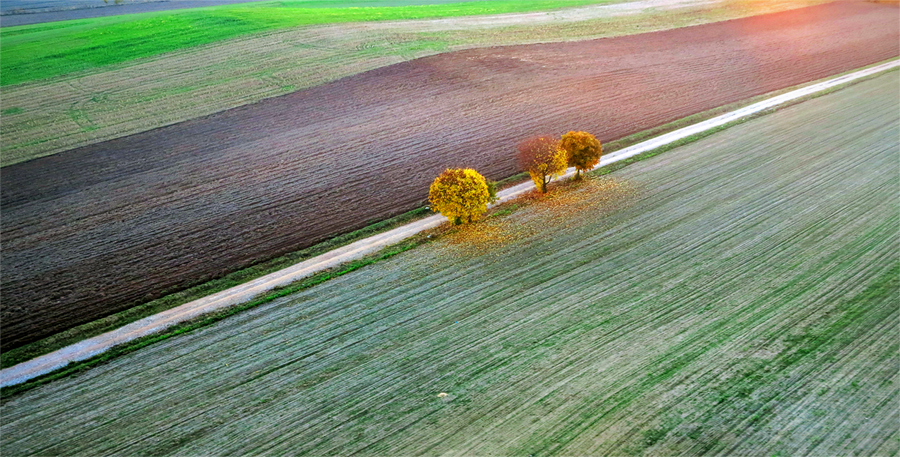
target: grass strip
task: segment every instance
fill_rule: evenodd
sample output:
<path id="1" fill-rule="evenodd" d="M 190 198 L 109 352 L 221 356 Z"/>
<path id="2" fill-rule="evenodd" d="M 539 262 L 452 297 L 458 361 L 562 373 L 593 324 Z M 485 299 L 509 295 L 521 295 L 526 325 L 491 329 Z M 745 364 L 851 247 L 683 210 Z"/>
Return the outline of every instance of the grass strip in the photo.
<path id="1" fill-rule="evenodd" d="M 134 306 L 118 313 L 78 326 L 26 345 L 0 353 L 0 368 L 7 368 L 95 336 L 111 331 L 138 320 L 253 280 L 359 240 L 393 229 L 432 214 L 427 208 L 421 207 L 389 219 L 371 224 L 361 229 L 332 238 L 310 247 L 289 253 L 228 274 L 220 278 L 210 279 L 182 290 L 169 292 L 160 298 Z"/>
<path id="2" fill-rule="evenodd" d="M 85 360 L 70 363 L 64 367 L 21 384 L 0 388 L 0 399 L 5 400 L 17 394 L 61 378 L 85 371 L 90 368 L 107 362 L 119 356 L 130 353 L 154 343 L 204 327 L 246 310 L 271 302 L 277 299 L 306 289 L 351 272 L 381 260 L 387 259 L 433 239 L 423 233 L 381 250 L 377 253 L 358 260 L 349 262 L 333 269 L 327 270 L 286 286 L 274 290 L 248 302 L 208 314 L 170 327 L 157 334 L 145 336 L 112 348 L 107 351 Z"/>
<path id="3" fill-rule="evenodd" d="M 854 85 L 883 75 L 893 71 L 900 71 L 900 69 L 896 68 L 862 78 L 787 102 L 782 104 L 698 133 L 675 141 L 638 155 L 594 170 L 586 174 L 593 176 L 600 176 L 608 174 L 625 167 L 633 163 L 651 158 L 679 147 L 702 139 L 729 128 L 798 104 L 816 98 L 841 90 Z M 629 137 L 623 139 L 621 144 L 617 145 L 615 151 L 647 139 L 646 137 L 634 142 Z M 690 123 L 691 124 L 702 121 L 698 119 Z M 663 132 L 652 136 L 659 136 Z M 643 133 L 637 135 L 644 136 Z"/>
<path id="4" fill-rule="evenodd" d="M 611 0 L 489 0 L 443 4 L 365 7 L 322 7 L 323 3 L 297 2 L 288 1 L 242 4 L 95 18 L 12 27 L 0 29 L 0 86 L 18 84 L 157 55 L 256 33 L 302 26 L 355 22 L 422 19 L 542 11 L 607 2 Z"/>
<path id="5" fill-rule="evenodd" d="M 898 59 L 889 59 L 877 63 L 806 83 L 774 91 L 704 111 L 603 144 L 604 155 L 613 153 L 642 142 L 713 118 L 774 97 L 808 86 L 886 63 Z M 640 160 L 644 160 L 672 149 L 705 137 L 732 126 L 811 99 L 837 91 L 882 75 L 890 71 L 899 71 L 895 68 L 884 72 L 865 77 L 779 105 L 775 107 L 712 129 L 693 135 L 639 155 L 592 171 L 587 173 L 596 176 L 607 174 Z M 530 180 L 528 173 L 523 172 L 498 181 L 499 190 Z"/>
<path id="6" fill-rule="evenodd" d="M 228 308 L 169 328 L 158 334 L 140 338 L 113 348 L 95 357 L 69 365 L 21 384 L 0 388 L 0 399 L 5 399 L 16 394 L 92 367 L 159 341 L 206 326 L 242 311 L 318 284 L 395 255 L 437 238 L 422 233 L 367 257 L 312 276 L 273 291 L 247 303 Z M 397 217 L 333 239 L 310 248 L 229 275 L 225 278 L 201 285 L 179 294 L 180 302 L 171 296 L 160 299 L 173 304 L 146 314 L 133 313 L 127 316 L 140 315 L 129 322 L 207 295 L 191 295 L 190 299 L 182 298 L 190 294 L 198 294 L 207 287 L 218 288 L 216 292 L 237 284 L 221 282 L 242 274 L 253 275 L 248 280 L 282 269 L 286 259 L 313 250 L 320 253 L 384 231 L 431 214 L 424 206 Z M 800 98 L 685 138 L 619 162 L 596 169 L 586 174 L 590 176 L 600 176 L 612 173 L 634 163 L 648 159 L 732 127 L 808 100 L 832 93 L 888 73 L 882 72 Z M 82 333 L 80 338 L 70 334 L 65 338 L 54 336 L 1 355 L 4 363 L 18 359 L 18 363 L 127 324 L 120 322 L 110 329 L 108 322 L 103 330 L 92 334 Z M 657 136 L 677 129 L 727 112 L 721 107 L 670 123 L 652 130 Z M 607 144 L 607 153 L 621 149 L 648 139 L 651 135 L 641 132 Z M 495 207 L 489 217 L 505 217 L 526 206 L 524 199 Z M 529 178 L 525 172 L 500 180 L 501 188 L 515 184 Z M 790 90 L 786 89 L 776 93 L 758 97 L 739 103 L 743 106 Z M 144 313 L 150 309 L 149 303 L 138 308 Z M 128 310 L 114 316 L 125 315 L 133 310 Z M 154 300 L 154 307 L 163 305 Z M 731 110 L 740 107 L 733 103 Z M 263 265 L 273 269 L 265 271 Z"/>

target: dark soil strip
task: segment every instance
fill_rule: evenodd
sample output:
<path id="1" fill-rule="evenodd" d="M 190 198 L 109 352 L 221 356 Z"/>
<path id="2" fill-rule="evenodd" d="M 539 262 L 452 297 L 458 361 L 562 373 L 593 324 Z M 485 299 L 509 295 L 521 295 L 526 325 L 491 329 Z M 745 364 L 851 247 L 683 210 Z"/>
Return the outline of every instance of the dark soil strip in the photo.
<path id="1" fill-rule="evenodd" d="M 2 345 L 9 349 L 188 286 L 420 206 L 432 178 L 447 166 L 471 166 L 496 179 L 516 173 L 512 150 L 518 139 L 536 132 L 562 133 L 570 129 L 589 130 L 606 142 L 704 110 L 900 55 L 900 27 L 895 6 L 845 2 L 744 19 L 641 35 L 588 41 L 461 51 L 390 66 L 311 89 L 167 127 L 0 169 L 0 208 L 3 214 Z"/>

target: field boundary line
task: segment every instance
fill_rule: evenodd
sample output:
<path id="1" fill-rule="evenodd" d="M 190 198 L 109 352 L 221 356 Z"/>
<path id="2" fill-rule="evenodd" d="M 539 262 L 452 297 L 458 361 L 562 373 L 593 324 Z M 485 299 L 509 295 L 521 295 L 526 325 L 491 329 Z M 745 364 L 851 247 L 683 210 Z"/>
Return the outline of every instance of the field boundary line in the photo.
<path id="1" fill-rule="evenodd" d="M 112 331 L 85 340 L 5 369 L 0 370 L 0 387 L 13 386 L 63 367 L 72 362 L 83 361 L 124 343 L 157 333 L 169 327 L 216 311 L 247 302 L 260 295 L 323 271 L 372 254 L 422 232 L 439 226 L 447 219 L 437 214 L 352 243 L 248 282 L 139 320 Z M 900 67 L 900 59 L 882 64 L 798 89 L 642 142 L 603 157 L 595 168 L 603 167 L 644 153 L 792 101 L 888 70 Z M 534 183 L 525 182 L 500 191 L 497 204 L 507 202 L 535 189 Z M 576 169 L 570 168 L 558 180 L 568 179 L 574 176 Z"/>

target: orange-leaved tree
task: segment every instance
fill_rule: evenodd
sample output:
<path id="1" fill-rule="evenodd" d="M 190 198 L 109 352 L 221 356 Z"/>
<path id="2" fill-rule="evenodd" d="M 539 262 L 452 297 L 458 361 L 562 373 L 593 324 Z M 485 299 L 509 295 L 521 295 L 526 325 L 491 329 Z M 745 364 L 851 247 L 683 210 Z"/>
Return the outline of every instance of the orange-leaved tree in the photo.
<path id="1" fill-rule="evenodd" d="M 434 212 L 439 212 L 455 224 L 459 224 L 463 222 L 470 222 L 478 217 L 486 211 L 487 205 L 492 199 L 488 184 L 484 177 L 474 169 L 461 169 L 457 168 L 446 170 L 434 180 L 430 188 L 429 197 L 431 208 Z"/>
<path id="2" fill-rule="evenodd" d="M 576 171 L 575 179 L 580 179 L 582 172 L 590 170 L 598 164 L 602 153 L 602 147 L 600 141 L 595 138 L 592 134 L 581 131 L 571 131 L 563 135 L 559 143 L 559 147 L 566 153 L 568 165 L 574 167 Z"/>
<path id="3" fill-rule="evenodd" d="M 521 168 L 529 173 L 533 181 L 542 193 L 546 193 L 548 184 L 552 178 L 557 177 L 565 173 L 567 165 L 567 160 L 565 152 L 559 148 L 559 142 L 550 136 L 535 136 L 522 141 L 518 146 L 518 160 Z"/>

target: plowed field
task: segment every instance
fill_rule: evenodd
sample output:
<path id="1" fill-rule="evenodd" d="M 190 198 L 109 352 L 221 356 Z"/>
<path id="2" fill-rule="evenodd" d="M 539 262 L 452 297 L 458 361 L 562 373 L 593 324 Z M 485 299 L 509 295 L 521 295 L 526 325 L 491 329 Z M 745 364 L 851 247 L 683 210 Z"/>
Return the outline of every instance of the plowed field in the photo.
<path id="1" fill-rule="evenodd" d="M 105 66 L 51 79 L 2 87 L 0 134 L 0 167 L 197 118 L 315 86 L 388 65 L 450 51 L 495 46 L 586 40 L 644 33 L 747 17 L 828 3 L 830 0 L 768 0 L 764 2 L 739 0 L 616 0 L 607 4 L 543 13 L 518 13 L 454 18 L 360 22 L 298 27 L 247 36 L 133 61 L 129 64 Z"/>
<path id="2" fill-rule="evenodd" d="M 219 455 L 694 456 L 894 456 L 900 451 L 897 402 L 900 397 L 898 241 L 900 172 L 900 73 L 894 72 L 743 124 L 544 199 L 503 218 L 493 218 L 381 262 L 189 334 L 158 343 L 81 374 L 28 391 L 4 403 L 0 440 L 1 455 Z"/>
<path id="3" fill-rule="evenodd" d="M 849 2 L 662 32 L 600 40 L 462 51 L 402 63 L 222 113 L 0 169 L 3 246 L 2 311 L 4 347 L 9 348 L 122 309 L 159 294 L 306 245 L 422 204 L 431 179 L 446 166 L 470 166 L 495 179 L 516 172 L 512 151 L 517 139 L 536 132 L 560 133 L 572 128 L 595 132 L 603 142 L 737 100 L 877 62 L 900 54 L 900 30 L 894 6 Z"/>

